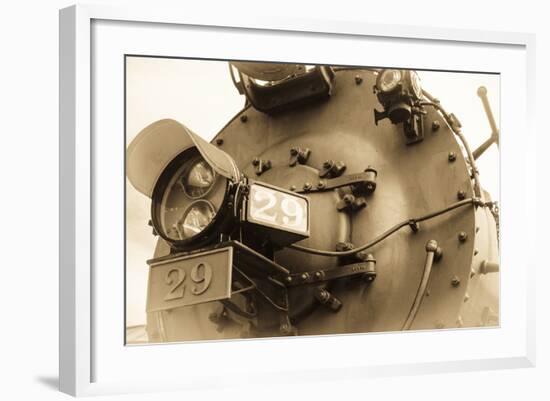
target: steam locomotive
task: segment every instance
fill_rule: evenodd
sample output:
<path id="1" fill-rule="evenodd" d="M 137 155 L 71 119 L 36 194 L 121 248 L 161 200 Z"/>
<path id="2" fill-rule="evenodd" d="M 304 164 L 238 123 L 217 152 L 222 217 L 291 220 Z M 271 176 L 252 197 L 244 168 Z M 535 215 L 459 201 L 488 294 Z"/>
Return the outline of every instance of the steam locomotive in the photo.
<path id="1" fill-rule="evenodd" d="M 422 88 L 417 72 L 408 70 L 272 63 L 230 62 L 229 71 L 235 87 L 246 99 L 246 105 L 209 143 L 176 120 L 159 120 L 144 128 L 127 148 L 127 176 L 132 186 L 151 199 L 151 224 L 159 240 L 149 266 L 147 302 L 147 334 L 152 342 L 352 333 L 490 326 L 499 325 L 498 206 L 480 184 L 476 161 L 491 144 L 498 143 L 498 130 L 483 86 L 478 91 L 494 133 L 480 148 L 471 151 L 457 117 L 447 111 L 439 101 Z"/>

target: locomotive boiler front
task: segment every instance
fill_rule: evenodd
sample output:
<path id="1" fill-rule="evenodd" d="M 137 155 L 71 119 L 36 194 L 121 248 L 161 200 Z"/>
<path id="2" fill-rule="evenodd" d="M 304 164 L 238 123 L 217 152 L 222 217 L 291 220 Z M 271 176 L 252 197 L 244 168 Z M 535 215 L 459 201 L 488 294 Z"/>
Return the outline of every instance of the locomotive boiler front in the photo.
<path id="1" fill-rule="evenodd" d="M 473 153 L 464 138 L 458 119 L 423 89 L 415 71 L 255 63 L 232 63 L 230 67 L 234 83 L 247 100 L 246 105 L 208 144 L 177 121 L 161 120 L 144 129 L 128 147 L 128 176 L 134 187 L 152 199 L 152 221 L 159 238 L 149 270 L 147 310 L 147 333 L 152 342 L 275 336 L 349 333 L 485 326 L 498 326 L 498 252 L 496 206 L 481 186 Z"/>

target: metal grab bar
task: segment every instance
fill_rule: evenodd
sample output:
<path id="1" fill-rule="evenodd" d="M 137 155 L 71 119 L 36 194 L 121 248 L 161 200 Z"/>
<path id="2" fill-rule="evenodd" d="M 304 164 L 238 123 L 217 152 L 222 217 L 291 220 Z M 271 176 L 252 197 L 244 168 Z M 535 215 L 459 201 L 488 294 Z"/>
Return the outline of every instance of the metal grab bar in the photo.
<path id="1" fill-rule="evenodd" d="M 433 240 L 429 240 L 426 244 L 426 256 L 423 274 L 420 285 L 417 291 L 413 304 L 405 322 L 403 325 L 402 330 L 409 330 L 417 314 L 418 310 L 425 295 L 427 287 L 431 273 L 433 263 L 436 257 L 436 253 L 438 252 L 438 245 L 437 241 Z"/>

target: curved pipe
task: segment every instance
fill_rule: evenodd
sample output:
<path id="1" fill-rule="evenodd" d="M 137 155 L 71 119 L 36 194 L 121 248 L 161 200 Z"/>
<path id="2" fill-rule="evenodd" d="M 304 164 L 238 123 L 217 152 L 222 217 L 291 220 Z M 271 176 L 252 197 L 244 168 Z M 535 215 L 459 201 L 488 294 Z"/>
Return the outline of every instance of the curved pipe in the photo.
<path id="1" fill-rule="evenodd" d="M 401 330 L 409 330 L 416 316 L 421 303 L 424 298 L 431 273 L 432 267 L 435 257 L 436 252 L 438 247 L 437 241 L 433 240 L 429 240 L 426 245 L 426 258 L 422 277 L 421 282 L 417 291 L 413 304 L 405 322 Z"/>

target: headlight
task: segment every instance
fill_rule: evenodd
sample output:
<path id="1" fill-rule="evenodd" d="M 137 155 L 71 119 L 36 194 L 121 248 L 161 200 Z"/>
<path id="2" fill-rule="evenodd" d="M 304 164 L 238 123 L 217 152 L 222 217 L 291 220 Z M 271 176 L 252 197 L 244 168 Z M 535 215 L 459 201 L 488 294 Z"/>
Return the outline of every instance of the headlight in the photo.
<path id="1" fill-rule="evenodd" d="M 307 197 L 264 184 L 252 183 L 241 173 L 232 157 L 214 145 L 210 144 L 176 121 L 167 119 L 154 122 L 142 130 L 129 145 L 127 152 L 127 173 L 129 181 L 137 190 L 151 199 L 151 219 L 156 233 L 164 239 L 175 251 L 187 251 L 210 245 L 238 233 L 240 238 L 244 235 L 254 242 L 266 240 L 281 246 L 309 237 L 309 204 Z M 245 204 L 250 218 L 243 216 L 243 204 Z M 250 202 L 246 202 L 248 189 L 252 195 Z M 247 226 L 253 229 L 247 232 Z"/>
<path id="2" fill-rule="evenodd" d="M 181 248 L 190 243 L 202 242 L 210 237 L 212 227 L 219 221 L 225 219 L 225 207 L 228 200 L 229 180 L 222 176 L 218 175 L 195 148 L 191 148 L 182 153 L 171 162 L 161 175 L 155 187 L 152 198 L 152 222 L 159 235 L 176 247 Z"/>
<path id="3" fill-rule="evenodd" d="M 402 75 L 401 71 L 397 70 L 384 70 L 378 75 L 376 84 L 379 91 L 384 92 L 390 92 L 394 90 L 398 86 L 402 79 Z"/>

